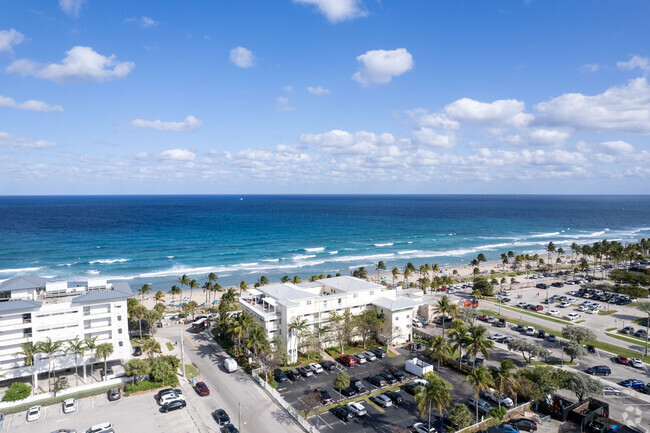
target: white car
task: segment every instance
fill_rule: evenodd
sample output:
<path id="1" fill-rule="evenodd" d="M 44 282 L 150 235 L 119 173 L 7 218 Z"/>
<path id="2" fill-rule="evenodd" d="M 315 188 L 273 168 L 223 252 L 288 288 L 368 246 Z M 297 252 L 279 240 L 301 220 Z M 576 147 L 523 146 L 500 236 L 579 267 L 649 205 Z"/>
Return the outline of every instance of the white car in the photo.
<path id="1" fill-rule="evenodd" d="M 554 316 L 558 316 L 560 314 L 559 310 L 553 309 L 548 312 L 549 315 Z"/>
<path id="2" fill-rule="evenodd" d="M 75 412 L 77 408 L 76 401 L 74 398 L 70 398 L 63 401 L 62 405 L 63 413 L 67 414 L 73 412 Z"/>
<path id="3" fill-rule="evenodd" d="M 412 323 L 414 327 L 418 327 L 419 328 L 423 327 L 423 323 L 416 319 L 412 319 Z"/>
<path id="4" fill-rule="evenodd" d="M 323 373 L 324 370 L 323 369 L 321 365 L 317 363 L 311 363 L 310 365 L 309 363 L 309 368 L 315 373 Z"/>
<path id="5" fill-rule="evenodd" d="M 500 333 L 495 333 L 488 336 L 488 339 L 493 340 L 497 340 L 502 338 L 506 336 L 505 335 Z"/>
<path id="6" fill-rule="evenodd" d="M 376 355 L 372 352 L 368 351 L 366 351 L 362 353 L 366 358 L 367 360 L 372 362 L 373 361 L 377 360 L 377 359 Z"/>
<path id="7" fill-rule="evenodd" d="M 433 427 L 429 430 L 426 423 L 424 423 L 418 422 L 420 423 L 415 423 L 412 428 L 412 431 L 416 433 L 437 433 L 437 430 Z"/>
<path id="8" fill-rule="evenodd" d="M 515 306 L 523 308 L 524 307 L 529 304 L 525 302 L 520 302 Z"/>
<path id="9" fill-rule="evenodd" d="M 488 388 L 488 390 L 484 394 L 485 399 L 490 402 L 497 404 L 501 403 L 504 407 L 510 408 L 514 407 L 514 403 L 512 399 L 507 396 L 507 395 L 500 393 L 492 388 Z"/>
<path id="10" fill-rule="evenodd" d="M 34 406 L 30 408 L 27 412 L 26 417 L 27 422 L 31 422 L 40 419 L 41 413 L 41 407 L 39 404 L 38 406 Z"/>
<path id="11" fill-rule="evenodd" d="M 104 433 L 113 432 L 113 428 L 111 424 L 109 422 L 105 422 L 103 423 L 97 424 L 90 427 L 85 433 Z"/>
<path id="12" fill-rule="evenodd" d="M 576 320 L 580 317 L 580 315 L 576 313 L 570 313 L 566 315 L 565 314 L 564 318 L 571 321 Z"/>
<path id="13" fill-rule="evenodd" d="M 588 313 L 594 315 L 599 313 L 601 311 L 597 308 L 591 307 L 593 308 L 589 309 Z"/>
<path id="14" fill-rule="evenodd" d="M 456 293 L 456 290 L 452 288 L 448 288 L 450 289 L 447 289 L 447 293 L 449 294 L 453 294 Z"/>
<path id="15" fill-rule="evenodd" d="M 559 307 L 562 308 L 566 308 L 570 306 L 571 304 L 567 302 L 563 302 L 559 304 Z"/>
<path id="16" fill-rule="evenodd" d="M 174 393 L 170 393 L 163 396 L 159 399 L 159 403 L 161 406 L 169 402 L 179 400 L 185 400 L 185 398 L 182 394 Z"/>
<path id="17" fill-rule="evenodd" d="M 629 362 L 630 365 L 635 368 L 643 368 L 644 366 L 643 361 L 642 363 L 641 359 L 636 358 L 632 358 Z"/>
<path id="18" fill-rule="evenodd" d="M 365 408 L 361 403 L 357 402 L 352 402 L 347 404 L 348 409 L 352 412 L 358 417 L 366 416 L 367 412 Z"/>
<path id="19" fill-rule="evenodd" d="M 581 305 L 578 309 L 579 311 L 584 312 L 588 311 L 590 307 L 585 305 Z"/>
<path id="20" fill-rule="evenodd" d="M 531 326 L 528 326 L 526 329 L 525 334 L 529 336 L 533 336 L 535 333 L 535 328 Z"/>

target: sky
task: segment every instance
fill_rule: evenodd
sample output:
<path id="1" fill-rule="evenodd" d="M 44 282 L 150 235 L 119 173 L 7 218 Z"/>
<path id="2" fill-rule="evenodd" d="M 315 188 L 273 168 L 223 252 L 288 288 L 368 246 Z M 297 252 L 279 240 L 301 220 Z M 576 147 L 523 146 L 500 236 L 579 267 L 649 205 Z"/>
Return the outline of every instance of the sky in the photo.
<path id="1" fill-rule="evenodd" d="M 650 25 L 650 1 L 612 2 L 608 0 L 303 0 L 146 1 L 55 0 L 35 2 L 4 0 L 0 6 L 0 194 L 296 194 L 398 193 L 650 194 Z"/>

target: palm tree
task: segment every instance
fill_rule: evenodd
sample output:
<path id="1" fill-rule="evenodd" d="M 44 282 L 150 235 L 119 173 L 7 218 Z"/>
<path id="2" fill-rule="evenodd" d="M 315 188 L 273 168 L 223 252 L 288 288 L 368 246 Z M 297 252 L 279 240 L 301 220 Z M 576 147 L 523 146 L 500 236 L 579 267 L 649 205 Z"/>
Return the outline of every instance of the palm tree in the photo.
<path id="1" fill-rule="evenodd" d="M 463 351 L 468 343 L 468 336 L 467 336 L 469 328 L 460 321 L 456 321 L 452 330 L 449 335 L 451 341 L 452 349 L 459 352 L 459 356 L 458 360 L 459 364 L 459 369 L 461 368 Z"/>
<path id="2" fill-rule="evenodd" d="M 52 372 L 52 359 L 56 353 L 61 352 L 63 347 L 63 341 L 52 341 L 50 337 L 47 337 L 46 340 L 37 343 L 38 351 L 44 354 L 48 359 L 48 385 L 51 392 L 51 387 L 50 376 Z M 54 378 L 56 377 L 54 370 Z"/>
<path id="3" fill-rule="evenodd" d="M 280 279 L 281 283 L 286 283 L 290 281 L 290 277 L 287 275 L 284 276 L 280 278 L 282 279 Z"/>
<path id="4" fill-rule="evenodd" d="M 136 319 L 138 320 L 139 328 L 139 332 L 140 340 L 142 340 L 142 327 L 141 325 L 144 318 L 147 310 L 143 305 L 139 304 L 140 305 L 137 305 L 131 309 L 131 317 L 132 319 Z"/>
<path id="5" fill-rule="evenodd" d="M 484 254 L 483 253 L 479 253 L 476 259 L 479 264 L 483 262 L 486 262 L 487 260 Z M 478 264 L 477 266 L 479 266 Z"/>
<path id="6" fill-rule="evenodd" d="M 93 366 L 94 362 L 94 356 L 97 345 L 96 344 L 97 336 L 93 336 L 95 337 L 88 337 L 84 339 L 84 343 L 87 349 L 89 350 L 90 354 L 89 361 L 91 361 L 91 377 L 93 374 L 93 370 L 94 370 Z"/>
<path id="7" fill-rule="evenodd" d="M 215 285 L 216 281 L 218 280 L 218 276 L 213 271 L 206 276 L 206 278 L 208 281 L 210 288 L 211 291 L 213 292 L 217 291 Z M 219 288 L 221 287 L 220 285 Z"/>
<path id="8" fill-rule="evenodd" d="M 104 360 L 104 380 L 107 380 L 107 358 L 113 353 L 114 349 L 112 343 L 102 343 L 97 346 L 96 351 L 97 355 Z"/>
<path id="9" fill-rule="evenodd" d="M 391 272 L 393 276 L 393 286 L 395 286 L 395 280 L 397 276 L 398 274 L 399 276 L 400 272 L 399 268 L 395 267 L 394 267 Z"/>
<path id="10" fill-rule="evenodd" d="M 551 254 L 552 253 L 556 251 L 556 249 L 555 245 L 553 242 L 549 242 L 549 243 L 545 248 L 548 254 L 548 261 L 550 264 Z"/>
<path id="11" fill-rule="evenodd" d="M 172 296 L 172 301 L 174 301 L 174 296 L 176 295 L 180 295 L 182 292 L 181 288 L 175 285 L 173 285 L 170 290 L 170 292 Z"/>
<path id="12" fill-rule="evenodd" d="M 178 278 L 177 281 L 177 282 L 181 284 L 182 287 L 190 284 L 191 280 L 186 274 L 183 274 L 182 277 Z"/>
<path id="13" fill-rule="evenodd" d="M 302 282 L 301 278 L 298 275 L 294 275 L 293 280 L 292 279 L 293 284 L 298 284 Z"/>
<path id="14" fill-rule="evenodd" d="M 141 301 L 143 304 L 144 300 L 144 295 L 149 293 L 151 290 L 151 286 L 148 284 L 144 284 L 139 290 L 138 288 L 138 292 L 141 296 Z"/>
<path id="15" fill-rule="evenodd" d="M 428 342 L 426 350 L 426 354 L 430 357 L 437 359 L 437 373 L 439 373 L 440 366 L 442 357 L 450 356 L 452 352 L 452 348 L 448 341 L 442 336 L 435 336 Z"/>
<path id="16" fill-rule="evenodd" d="M 147 354 L 149 358 L 153 357 L 155 353 L 161 353 L 161 347 L 159 342 L 152 338 L 144 341 L 142 345 L 142 350 Z"/>
<path id="17" fill-rule="evenodd" d="M 289 330 L 295 330 L 298 341 L 298 345 L 300 343 L 300 339 L 305 330 L 308 328 L 307 321 L 308 320 L 303 319 L 298 316 L 297 316 L 293 318 L 293 319 L 289 324 Z"/>
<path id="18" fill-rule="evenodd" d="M 448 295 L 444 295 L 437 303 L 436 307 L 434 309 L 435 314 L 442 317 L 443 336 L 445 332 L 445 319 L 444 321 L 445 316 L 456 317 L 458 312 L 457 305 L 450 302 Z"/>
<path id="19" fill-rule="evenodd" d="M 246 338 L 246 347 L 252 350 L 255 356 L 261 351 L 267 349 L 269 345 L 265 332 L 261 325 L 256 323 L 252 328 L 248 334 Z"/>
<path id="20" fill-rule="evenodd" d="M 229 288 L 222 296 L 221 298 L 221 302 L 230 308 L 231 307 L 237 302 L 237 296 L 238 296 L 236 292 L 233 288 Z"/>
<path id="21" fill-rule="evenodd" d="M 468 336 L 468 340 L 467 351 L 472 354 L 474 363 L 475 364 L 477 354 L 480 352 L 484 355 L 487 360 L 489 358 L 489 354 L 488 350 L 494 347 L 493 341 L 487 338 L 488 330 L 481 326 L 476 326 L 471 328 Z"/>
<path id="22" fill-rule="evenodd" d="M 476 420 L 477 422 L 479 421 L 478 410 L 478 401 L 479 393 L 486 390 L 494 384 L 492 377 L 489 371 L 485 366 L 481 365 L 481 366 L 473 368 L 466 378 L 466 381 L 472 385 L 474 392 Z"/>
<path id="23" fill-rule="evenodd" d="M 503 359 L 500 363 L 500 367 L 490 367 L 490 371 L 495 385 L 499 393 L 503 393 L 514 388 L 515 384 L 515 375 L 516 367 L 514 363 L 511 359 Z M 498 402 L 499 407 L 501 407 L 501 400 L 499 397 Z"/>
<path id="24" fill-rule="evenodd" d="M 450 395 L 441 379 L 435 373 L 428 373 L 424 375 L 424 379 L 428 382 L 426 385 L 416 387 L 415 391 L 414 400 L 420 410 L 422 418 L 424 418 L 426 413 L 428 421 L 428 431 L 431 431 L 431 410 L 434 405 L 438 410 L 441 417 L 444 409 L 449 406 L 451 399 Z"/>
<path id="25" fill-rule="evenodd" d="M 84 341 L 79 339 L 78 335 L 74 339 L 66 341 L 68 346 L 66 352 L 74 354 L 75 365 L 75 369 L 76 381 L 78 387 L 79 376 L 78 375 L 78 356 L 83 356 L 87 348 Z"/>
<path id="26" fill-rule="evenodd" d="M 192 293 L 193 295 L 193 289 L 198 288 L 199 288 L 199 283 L 194 279 L 193 279 L 189 282 L 188 286 L 190 287 L 190 300 L 193 300 Z"/>
<path id="27" fill-rule="evenodd" d="M 242 292 L 246 290 L 247 290 L 248 286 L 246 282 L 242 280 L 239 285 L 240 291 L 240 297 L 242 293 Z"/>
<path id="28" fill-rule="evenodd" d="M 405 288 L 408 284 L 408 277 L 411 276 L 412 272 L 411 268 L 407 267 L 406 267 L 403 272 L 404 278 L 404 286 Z"/>
<path id="29" fill-rule="evenodd" d="M 34 373 L 35 365 L 35 357 L 40 351 L 39 345 L 32 342 L 26 342 L 21 344 L 21 351 L 16 354 L 17 356 L 24 357 L 24 361 L 25 365 L 31 367 L 32 377 L 33 387 L 32 385 L 33 394 L 36 394 L 37 388 L 37 383 L 35 379 L 35 371 Z"/>
<path id="30" fill-rule="evenodd" d="M 384 270 L 386 270 L 386 265 L 383 261 L 379 261 L 376 265 L 377 274 L 378 278 L 380 273 L 379 271 Z"/>
<path id="31" fill-rule="evenodd" d="M 154 301 L 157 303 L 159 303 L 163 301 L 164 297 L 164 295 L 162 291 L 157 291 L 155 295 L 154 296 Z"/>
<path id="32" fill-rule="evenodd" d="M 252 327 L 254 322 L 251 314 L 246 311 L 242 311 L 232 322 L 230 332 L 236 336 L 238 345 L 241 347 L 242 343 L 244 337 L 248 331 Z"/>
<path id="33" fill-rule="evenodd" d="M 147 321 L 148 325 L 148 329 L 151 337 L 153 337 L 153 329 L 154 331 L 155 322 L 159 320 L 161 316 L 156 310 L 147 310 L 145 309 L 144 315 L 144 319 Z"/>

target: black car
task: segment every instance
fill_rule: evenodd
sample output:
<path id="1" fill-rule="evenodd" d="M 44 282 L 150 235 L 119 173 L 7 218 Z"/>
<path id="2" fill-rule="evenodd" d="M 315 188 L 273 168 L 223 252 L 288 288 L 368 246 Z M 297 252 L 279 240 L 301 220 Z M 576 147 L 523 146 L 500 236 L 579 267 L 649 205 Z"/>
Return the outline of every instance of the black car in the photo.
<path id="1" fill-rule="evenodd" d="M 345 406 L 339 406 L 332 409 L 331 412 L 340 419 L 345 422 L 349 421 L 353 419 L 354 419 L 354 414 Z"/>
<path id="2" fill-rule="evenodd" d="M 143 354 L 142 349 L 140 346 L 134 346 L 133 349 L 133 356 L 141 356 Z"/>
<path id="3" fill-rule="evenodd" d="M 313 374 L 312 370 L 304 367 L 300 367 L 299 366 L 298 371 L 303 377 L 308 377 L 313 375 Z"/>
<path id="4" fill-rule="evenodd" d="M 386 357 L 386 353 L 383 349 L 377 348 L 371 350 L 376 356 L 378 358 L 384 358 Z"/>
<path id="5" fill-rule="evenodd" d="M 381 387 L 386 386 L 386 380 L 384 377 L 380 376 L 373 376 L 369 378 L 368 377 L 368 382 L 377 387 Z"/>
<path id="6" fill-rule="evenodd" d="M 611 374 L 611 370 L 610 368 L 606 366 L 600 365 L 601 366 L 596 366 L 586 369 L 586 373 L 593 375 L 598 375 L 607 376 Z"/>
<path id="7" fill-rule="evenodd" d="M 530 419 L 526 418 L 515 418 L 506 422 L 520 430 L 525 430 L 530 432 L 537 430 L 537 426 L 536 422 Z"/>
<path id="8" fill-rule="evenodd" d="M 589 353 L 596 353 L 596 350 L 594 345 L 588 344 L 585 347 Z"/>
<path id="9" fill-rule="evenodd" d="M 289 379 L 288 378 L 285 372 L 280 369 L 275 369 L 273 373 L 275 381 L 279 383 L 285 382 Z"/>
<path id="10" fill-rule="evenodd" d="M 227 426 L 222 427 L 220 432 L 223 433 L 239 433 L 239 431 L 234 425 L 230 424 L 226 425 Z"/>
<path id="11" fill-rule="evenodd" d="M 316 389 L 314 392 L 318 393 L 319 396 L 322 404 L 332 403 L 330 402 L 334 401 L 327 390 L 320 389 Z"/>
<path id="12" fill-rule="evenodd" d="M 504 318 L 499 318 L 497 322 L 495 324 L 496 327 L 505 328 L 507 324 L 506 319 Z"/>
<path id="13" fill-rule="evenodd" d="M 335 369 L 336 368 L 336 364 L 334 362 L 327 360 L 323 360 L 325 361 L 321 361 L 320 364 L 323 368 L 323 369 L 327 371 L 331 371 Z"/>
<path id="14" fill-rule="evenodd" d="M 339 388 L 335 388 L 335 390 L 345 397 L 352 397 L 356 395 L 356 391 L 351 386 L 347 386 L 349 387 L 341 389 Z"/>
<path id="15" fill-rule="evenodd" d="M 170 402 L 166 403 L 161 407 L 160 411 L 164 413 L 184 408 L 186 407 L 186 401 L 184 400 L 175 400 Z"/>
<path id="16" fill-rule="evenodd" d="M 546 284 L 542 283 L 538 283 L 537 285 L 536 283 L 536 288 L 543 289 L 547 289 L 548 286 Z"/>
<path id="17" fill-rule="evenodd" d="M 403 399 L 400 393 L 395 391 L 388 391 L 384 393 L 384 394 L 390 398 L 392 400 L 393 404 L 398 404 L 402 403 Z"/>
<path id="18" fill-rule="evenodd" d="M 396 368 L 394 369 L 390 369 L 389 371 L 397 380 L 402 381 L 405 379 L 405 374 L 403 370 Z"/>
<path id="19" fill-rule="evenodd" d="M 290 369 L 285 372 L 288 379 L 292 380 L 293 381 L 297 380 L 300 376 L 300 373 L 295 369 Z"/>
<path id="20" fill-rule="evenodd" d="M 422 383 L 413 382 L 409 382 L 402 388 L 405 392 L 411 395 L 415 395 L 416 391 L 416 389 L 418 386 L 422 386 Z"/>
<path id="21" fill-rule="evenodd" d="M 650 394 L 650 388 L 648 385 L 640 384 L 639 385 L 635 385 L 631 386 L 632 390 L 633 388 L 634 390 L 644 394 Z"/>
<path id="22" fill-rule="evenodd" d="M 397 383 L 397 379 L 394 375 L 389 372 L 391 371 L 386 371 L 381 374 L 381 376 L 385 378 L 387 383 L 392 384 Z"/>
<path id="23" fill-rule="evenodd" d="M 515 330 L 518 332 L 523 332 L 527 329 L 521 324 L 518 324 Z"/>
<path id="24" fill-rule="evenodd" d="M 212 415 L 216 422 L 220 425 L 225 425 L 230 423 L 230 419 L 228 415 L 225 410 L 221 409 L 218 409 L 214 411 Z"/>
<path id="25" fill-rule="evenodd" d="M 109 401 L 115 401 L 120 399 L 121 397 L 121 392 L 120 388 L 111 388 L 107 393 L 107 397 Z"/>
<path id="26" fill-rule="evenodd" d="M 544 339 L 546 336 L 546 331 L 542 329 L 540 329 L 539 331 L 538 329 L 538 333 L 537 337 L 540 338 Z"/>
<path id="27" fill-rule="evenodd" d="M 351 379 L 350 384 L 351 387 L 358 393 L 363 393 L 367 391 L 366 387 L 363 384 L 360 380 Z"/>

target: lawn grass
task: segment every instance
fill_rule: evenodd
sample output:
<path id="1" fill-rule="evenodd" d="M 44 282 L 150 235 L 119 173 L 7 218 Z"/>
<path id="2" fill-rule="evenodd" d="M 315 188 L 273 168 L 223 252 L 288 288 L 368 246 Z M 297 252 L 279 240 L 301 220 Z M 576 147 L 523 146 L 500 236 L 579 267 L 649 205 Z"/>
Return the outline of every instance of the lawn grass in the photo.
<path id="1" fill-rule="evenodd" d="M 543 314 L 535 313 L 529 310 L 526 310 L 522 308 L 506 306 L 501 305 L 503 309 L 504 308 L 516 312 L 520 312 L 536 318 L 543 319 L 552 322 L 559 323 L 565 325 L 570 324 L 573 322 L 563 319 L 557 318 L 547 315 Z"/>
<path id="2" fill-rule="evenodd" d="M 606 333 L 610 336 L 617 339 L 631 343 L 645 345 L 645 340 L 641 338 L 630 335 L 623 335 L 616 333 Z"/>
<path id="3" fill-rule="evenodd" d="M 47 406 L 60 403 L 67 399 L 72 398 L 79 399 L 97 395 L 104 394 L 112 388 L 118 387 L 123 388 L 123 384 L 119 385 L 111 385 L 104 387 L 62 395 L 57 397 L 46 399 L 7 408 L 2 411 L 5 415 L 25 411 L 35 405 Z"/>
<path id="4" fill-rule="evenodd" d="M 528 363 L 525 363 L 525 365 L 529 365 L 533 366 L 542 365 L 540 366 L 547 365 L 559 365 L 570 366 L 574 366 L 579 365 L 575 362 L 571 363 L 567 361 L 562 362 L 561 360 L 553 360 L 547 361 L 533 360 Z"/>
<path id="5" fill-rule="evenodd" d="M 166 346 L 167 348 L 170 352 L 174 350 L 174 346 L 169 342 L 166 342 Z"/>
<path id="6" fill-rule="evenodd" d="M 598 315 L 610 315 L 618 312 L 616 311 L 618 310 L 610 310 L 608 311 L 599 311 Z"/>
<path id="7" fill-rule="evenodd" d="M 486 312 L 485 314 L 497 316 L 506 318 L 509 323 L 517 325 L 521 324 L 522 326 L 526 327 L 530 326 L 536 329 L 539 325 L 532 323 L 524 321 L 508 316 L 500 315 L 494 311 L 490 310 L 480 310 Z M 554 333 L 561 336 L 561 331 L 549 327 L 545 327 L 545 330 L 548 332 Z"/>
<path id="8" fill-rule="evenodd" d="M 608 328 L 607 327 L 606 332 L 610 332 L 615 330 L 618 328 Z"/>
<path id="9" fill-rule="evenodd" d="M 650 361 L 650 356 L 643 356 L 643 352 L 636 351 L 629 349 L 598 341 L 586 341 L 585 344 L 590 344 L 599 349 L 604 350 L 617 355 L 621 355 L 626 356 L 629 358 L 639 358 L 646 362 Z M 607 335 L 614 337 L 613 333 Z"/>
<path id="10" fill-rule="evenodd" d="M 190 364 L 185 364 L 185 376 L 187 380 L 191 381 L 192 376 L 198 379 L 199 375 L 199 372 L 197 368 Z"/>

